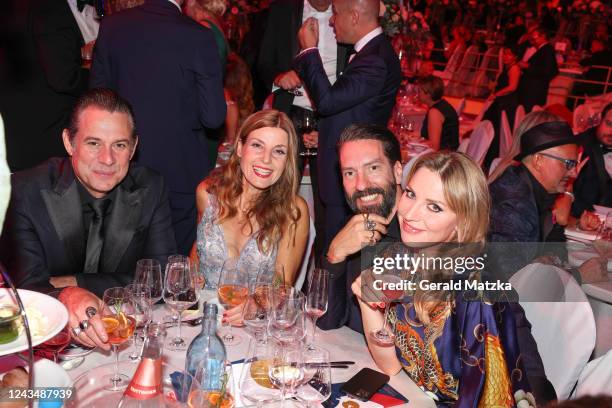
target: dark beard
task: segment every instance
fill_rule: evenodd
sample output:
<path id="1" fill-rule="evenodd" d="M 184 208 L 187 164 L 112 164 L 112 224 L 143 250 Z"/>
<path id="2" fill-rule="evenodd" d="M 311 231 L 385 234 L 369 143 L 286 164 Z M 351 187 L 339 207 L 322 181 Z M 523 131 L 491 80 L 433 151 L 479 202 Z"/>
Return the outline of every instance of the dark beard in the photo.
<path id="1" fill-rule="evenodd" d="M 352 211 L 356 214 L 363 213 L 373 213 L 386 218 L 390 215 L 395 205 L 396 197 L 396 186 L 394 182 L 390 182 L 384 189 L 380 187 L 374 187 L 368 188 L 362 191 L 357 191 L 351 196 L 345 195 L 347 202 Z M 357 199 L 372 194 L 381 194 L 383 198 L 382 203 L 369 206 L 364 206 L 363 208 L 359 208 L 357 204 Z"/>

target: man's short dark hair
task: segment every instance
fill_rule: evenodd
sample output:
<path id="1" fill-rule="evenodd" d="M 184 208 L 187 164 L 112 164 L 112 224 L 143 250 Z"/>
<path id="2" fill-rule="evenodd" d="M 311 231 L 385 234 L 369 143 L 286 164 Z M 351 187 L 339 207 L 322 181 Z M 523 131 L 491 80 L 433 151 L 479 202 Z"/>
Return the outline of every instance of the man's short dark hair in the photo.
<path id="1" fill-rule="evenodd" d="M 95 107 L 111 113 L 124 113 L 128 115 L 130 125 L 132 129 L 131 134 L 133 140 L 136 136 L 136 132 L 134 120 L 134 114 L 131 105 L 115 91 L 105 88 L 96 88 L 88 91 L 79 98 L 73 108 L 67 130 L 72 142 L 78 130 L 80 114 L 88 107 Z"/>
<path id="2" fill-rule="evenodd" d="M 435 102 L 440 100 L 444 94 L 444 83 L 442 79 L 434 75 L 430 75 L 423 78 L 419 79 L 417 83 L 420 88 L 430 95 L 431 99 Z"/>
<path id="3" fill-rule="evenodd" d="M 612 108 L 612 102 L 609 102 L 603 109 L 601 115 L 600 123 L 604 121 L 607 114 Z"/>
<path id="4" fill-rule="evenodd" d="M 401 161 L 401 154 L 399 142 L 392 132 L 385 127 L 379 125 L 367 124 L 355 124 L 346 128 L 342 133 L 337 144 L 338 152 L 345 143 L 360 140 L 378 140 L 382 145 L 385 156 L 389 161 L 390 165 L 393 166 L 397 161 Z"/>

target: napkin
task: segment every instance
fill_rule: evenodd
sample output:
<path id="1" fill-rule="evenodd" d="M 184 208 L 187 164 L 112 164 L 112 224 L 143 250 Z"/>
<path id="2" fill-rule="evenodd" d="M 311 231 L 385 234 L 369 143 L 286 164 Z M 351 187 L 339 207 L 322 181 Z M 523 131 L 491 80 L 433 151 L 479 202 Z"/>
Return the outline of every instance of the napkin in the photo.
<path id="1" fill-rule="evenodd" d="M 408 402 L 409 401 L 390 385 L 386 384 L 378 390 L 371 399 L 370 401 L 364 402 L 347 397 L 341 390 L 344 383 L 336 383 L 332 385 L 332 391 L 331 396 L 321 405 L 325 408 L 333 408 L 338 407 L 342 408 L 342 403 L 346 401 L 355 401 L 359 403 L 360 408 L 378 408 L 383 407 L 385 408 L 400 405 Z"/>

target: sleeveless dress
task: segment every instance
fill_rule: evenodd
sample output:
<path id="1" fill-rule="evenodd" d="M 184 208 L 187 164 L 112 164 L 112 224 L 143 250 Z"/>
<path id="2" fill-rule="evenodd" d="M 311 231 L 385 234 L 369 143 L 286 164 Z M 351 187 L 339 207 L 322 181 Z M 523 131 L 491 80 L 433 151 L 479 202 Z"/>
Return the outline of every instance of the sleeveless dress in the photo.
<path id="1" fill-rule="evenodd" d="M 217 224 L 218 202 L 214 195 L 209 195 L 209 203 L 197 228 L 197 251 L 200 262 L 200 270 L 203 271 L 207 289 L 216 289 L 224 262 L 229 258 L 227 246 L 221 225 Z M 249 284 L 254 283 L 259 274 L 269 274 L 271 279 L 273 274 L 278 250 L 277 243 L 267 254 L 259 251 L 255 233 L 245 243 L 239 255 L 238 262 L 238 268 L 243 267 L 249 275 Z"/>
<path id="2" fill-rule="evenodd" d="M 459 123 L 458 116 L 455 110 L 445 99 L 441 99 L 441 100 L 432 105 L 425 117 L 421 129 L 421 136 L 425 139 L 429 139 L 428 130 L 429 111 L 432 109 L 436 109 L 441 112 L 444 118 L 440 139 L 440 150 L 447 150 L 456 151 L 459 146 Z"/>

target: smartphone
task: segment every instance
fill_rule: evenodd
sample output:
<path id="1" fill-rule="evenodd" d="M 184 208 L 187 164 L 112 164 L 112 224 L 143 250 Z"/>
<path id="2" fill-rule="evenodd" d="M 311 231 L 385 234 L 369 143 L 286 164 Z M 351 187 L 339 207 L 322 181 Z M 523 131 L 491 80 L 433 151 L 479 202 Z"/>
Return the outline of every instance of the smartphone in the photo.
<path id="1" fill-rule="evenodd" d="M 349 396 L 362 401 L 367 401 L 383 386 L 390 380 L 389 376 L 385 374 L 369 368 L 364 368 L 351 378 L 342 386 L 341 390 Z"/>

